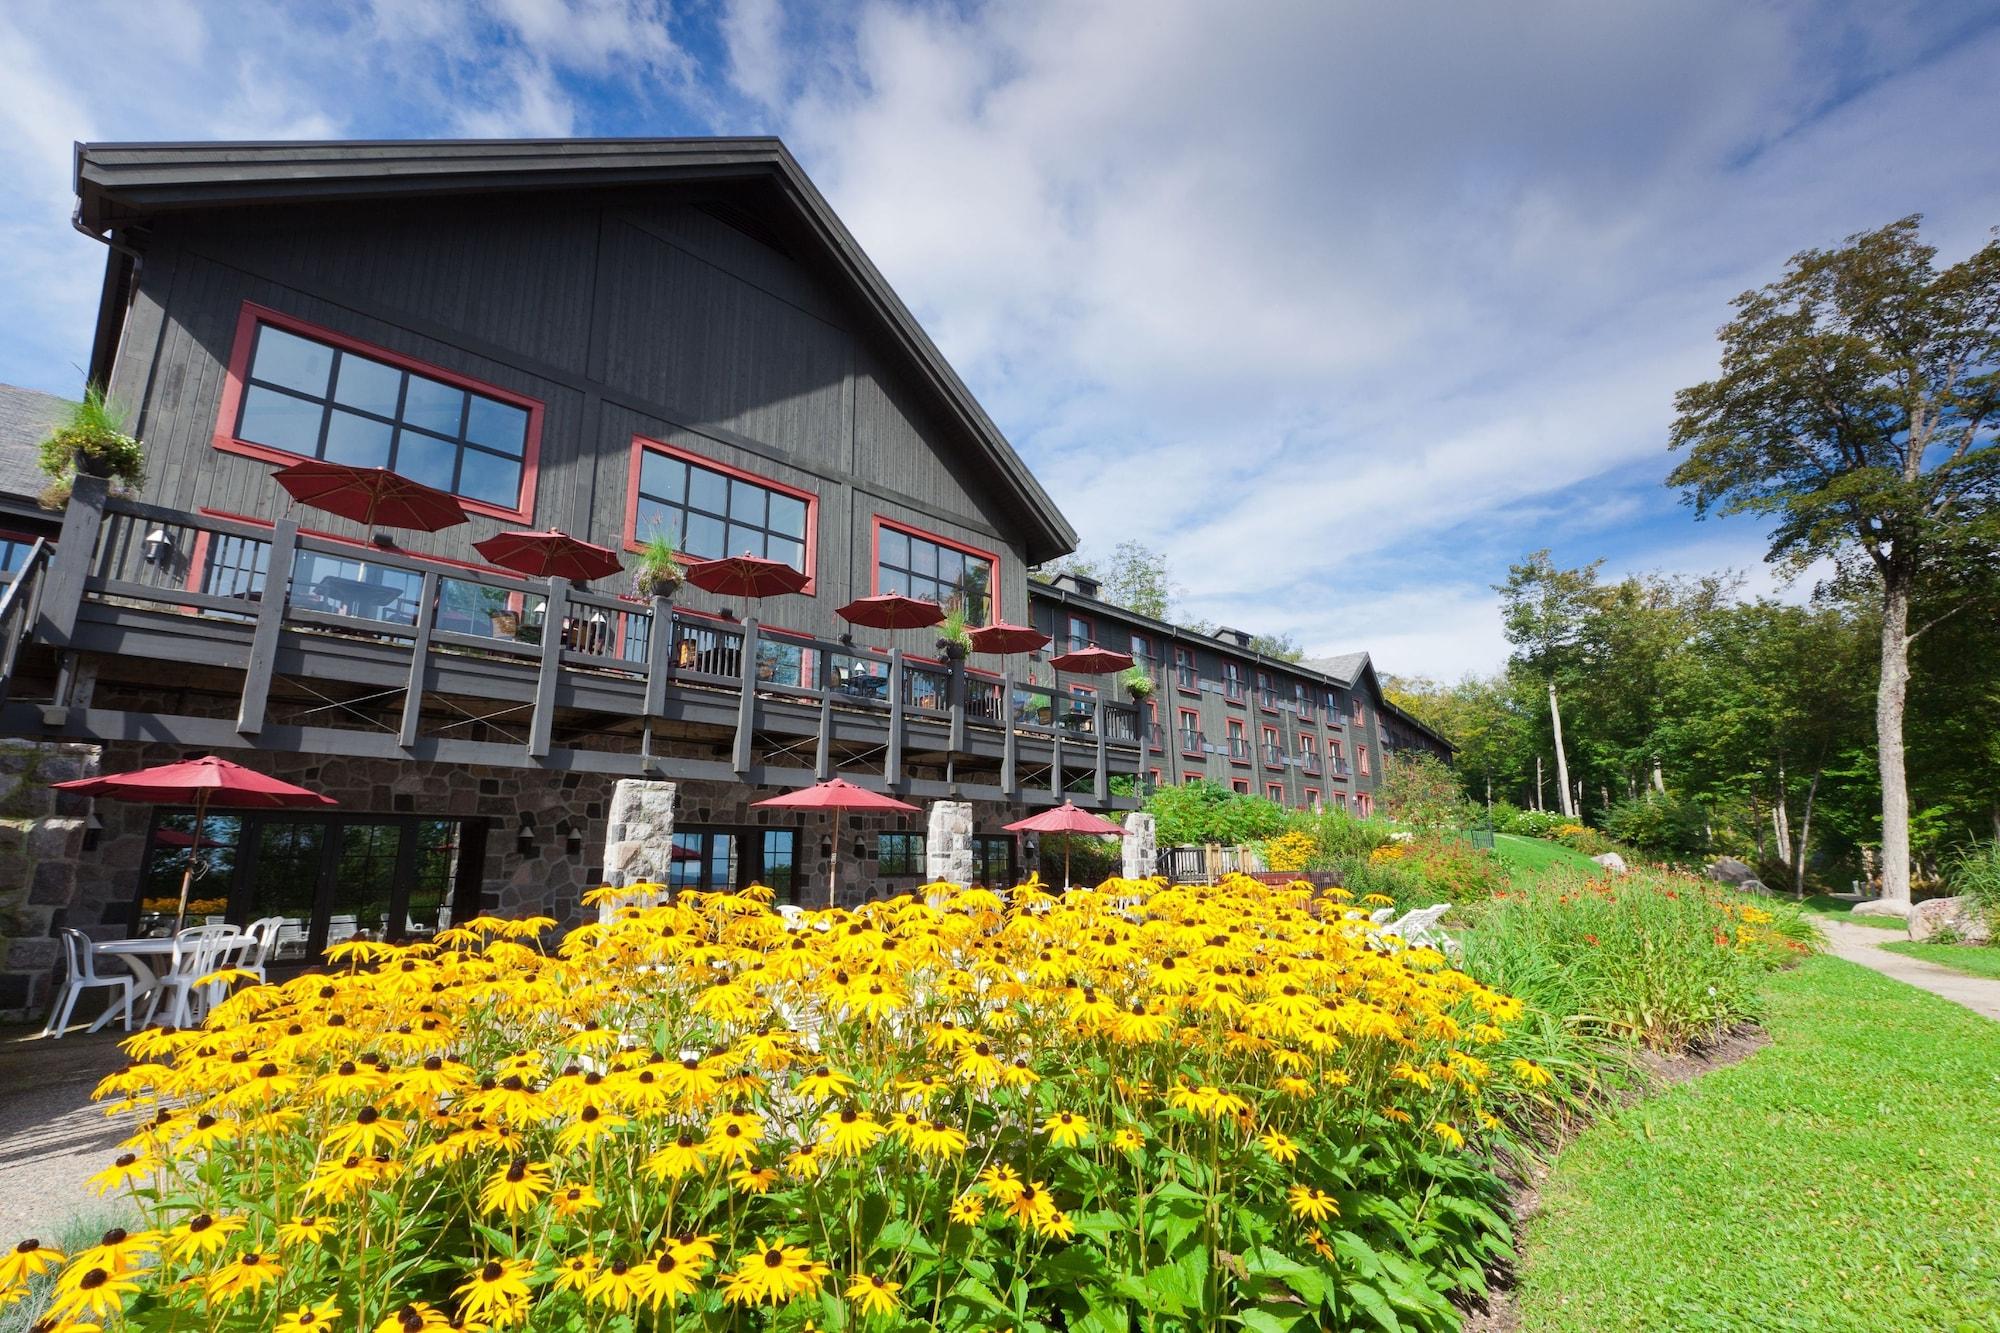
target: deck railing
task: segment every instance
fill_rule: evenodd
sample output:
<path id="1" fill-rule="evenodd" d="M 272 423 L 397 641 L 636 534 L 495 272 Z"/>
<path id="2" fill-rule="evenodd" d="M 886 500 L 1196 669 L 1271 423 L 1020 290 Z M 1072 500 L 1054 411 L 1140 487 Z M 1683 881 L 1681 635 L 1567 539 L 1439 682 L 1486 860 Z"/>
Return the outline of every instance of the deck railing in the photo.
<path id="1" fill-rule="evenodd" d="M 534 706 L 525 747 L 529 763 L 548 755 L 559 684 L 627 679 L 642 688 L 641 717 L 661 716 L 670 689 L 733 690 L 739 699 L 732 761 L 737 772 L 748 771 L 761 698 L 819 705 L 821 769 L 833 712 L 878 714 L 887 728 L 884 778 L 899 781 L 910 717 L 947 724 L 943 750 L 965 754 L 968 726 L 1005 737 L 1002 787 L 1017 789 L 1017 736 L 1046 740 L 1055 749 L 1049 780 L 1062 780 L 1063 751 L 1088 753 L 1069 763 L 1069 778 L 1090 767 L 1101 795 L 1108 776 L 1110 746 L 1129 753 L 1119 771 L 1136 762 L 1140 741 L 1137 708 L 1089 696 L 1073 696 L 938 662 L 674 608 L 662 598 L 639 601 L 579 589 L 560 579 L 531 580 L 427 560 L 387 546 L 365 547 L 300 532 L 289 519 L 269 527 L 113 499 L 84 478 L 67 515 L 58 560 L 39 542 L 0 599 L 0 692 L 11 678 L 14 650 L 31 625 L 36 639 L 60 649 L 73 644 L 83 603 L 168 612 L 250 629 L 236 732 L 251 738 L 262 730 L 282 636 L 319 635 L 401 649 L 410 661 L 399 734 L 405 748 L 417 741 L 434 664 L 456 657 L 517 666 L 535 672 Z"/>

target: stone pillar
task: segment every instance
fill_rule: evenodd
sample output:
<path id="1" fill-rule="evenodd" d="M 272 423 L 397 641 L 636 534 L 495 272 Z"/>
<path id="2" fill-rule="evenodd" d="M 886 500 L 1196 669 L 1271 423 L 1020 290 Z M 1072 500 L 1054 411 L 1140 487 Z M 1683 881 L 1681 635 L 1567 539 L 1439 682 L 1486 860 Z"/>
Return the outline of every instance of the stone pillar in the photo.
<path id="1" fill-rule="evenodd" d="M 1158 862 L 1156 824 L 1154 816 L 1142 811 L 1134 811 L 1125 815 L 1122 845 L 1122 875 L 1129 879 L 1146 879 L 1156 873 Z"/>
<path id="2" fill-rule="evenodd" d="M 616 784 L 609 809 L 604 868 L 607 885 L 619 887 L 642 882 L 667 883 L 670 875 L 677 787 L 673 782 L 621 778 Z M 598 919 L 605 920 L 611 916 L 612 904 L 601 905 Z"/>
<path id="3" fill-rule="evenodd" d="M 92 745 L 11 740 L 0 742 L 0 1019 L 27 1020 L 42 1016 L 53 998 L 61 952 L 57 931 L 64 926 L 90 929 L 99 923 L 74 919 L 79 866 L 88 825 L 88 799 L 50 790 L 48 783 L 97 775 L 100 751 Z M 83 999 L 86 1007 L 110 992 L 100 991 Z"/>
<path id="4" fill-rule="evenodd" d="M 975 864 L 972 841 L 973 829 L 973 811 L 971 803 L 939 800 L 932 803 L 928 812 L 925 852 L 925 872 L 928 882 L 949 882 L 963 887 L 971 885 Z"/>

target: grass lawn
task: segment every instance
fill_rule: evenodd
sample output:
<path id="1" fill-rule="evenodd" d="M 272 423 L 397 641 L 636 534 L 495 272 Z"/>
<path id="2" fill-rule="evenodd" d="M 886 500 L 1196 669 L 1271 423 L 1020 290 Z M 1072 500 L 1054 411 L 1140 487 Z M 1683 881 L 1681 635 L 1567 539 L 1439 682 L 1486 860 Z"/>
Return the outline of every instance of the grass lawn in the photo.
<path id="1" fill-rule="evenodd" d="M 1903 919 L 1868 915 L 1854 915 L 1851 910 L 1854 904 L 1819 894 L 1807 896 L 1799 906 L 1809 915 L 1835 918 L 1851 924 L 1898 932 L 1907 933 L 1907 924 Z"/>
<path id="2" fill-rule="evenodd" d="M 1531 1333 L 1617 1329 L 1752 1330 L 1917 1329 L 2000 1333 L 2000 1146 L 1992 1134 L 1994 1100 L 2000 1091 L 2000 1027 L 1958 1006 L 1838 959 L 1818 957 L 1773 978 L 1766 989 L 1771 1046 L 1739 1065 L 1708 1074 L 1606 1118 L 1561 1154 L 1543 1192 L 1543 1212 L 1530 1224 L 1521 1296 L 1524 1329 Z"/>
<path id="3" fill-rule="evenodd" d="M 2000 947 L 1958 945 L 1903 940 L 1886 942 L 1879 946 L 1889 951 L 1913 957 L 1974 976 L 2000 978 Z"/>
<path id="4" fill-rule="evenodd" d="M 1517 835 L 1495 833 L 1495 857 L 1506 866 L 1511 877 L 1518 880 L 1535 878 L 1553 869 L 1568 868 L 1587 873 L 1600 873 L 1603 869 L 1584 854 L 1556 842 Z"/>

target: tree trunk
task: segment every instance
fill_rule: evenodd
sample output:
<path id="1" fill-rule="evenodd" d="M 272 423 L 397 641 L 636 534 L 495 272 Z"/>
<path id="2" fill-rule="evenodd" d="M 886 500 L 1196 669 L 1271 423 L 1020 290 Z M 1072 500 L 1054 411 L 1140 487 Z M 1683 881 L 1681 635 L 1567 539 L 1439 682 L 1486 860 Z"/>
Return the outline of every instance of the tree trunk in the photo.
<path id="1" fill-rule="evenodd" d="M 1909 679 L 1909 590 L 1901 576 L 1891 573 L 1884 576 L 1883 605 L 1877 709 L 1878 761 L 1882 793 L 1882 902 L 1906 916 L 1911 900 L 1909 805 L 1904 748 L 1904 718 Z"/>
<path id="2" fill-rule="evenodd" d="M 1806 793 L 1795 859 L 1795 898 L 1801 900 L 1805 897 L 1806 879 L 1806 866 L 1811 822 L 1817 787 L 1821 776 L 1821 770 L 1815 769 Z"/>
<path id="3" fill-rule="evenodd" d="M 1536 757 L 1536 780 L 1534 804 L 1535 811 L 1540 812 L 1543 808 L 1544 775 L 1542 756 L 1538 753 Z"/>
<path id="4" fill-rule="evenodd" d="M 1789 862 L 1792 840 L 1789 819 L 1787 778 L 1784 762 L 1781 756 L 1778 762 L 1774 793 L 1773 828 L 1777 858 L 1782 862 Z"/>
<path id="5" fill-rule="evenodd" d="M 1664 780 L 1662 764 L 1659 755 L 1654 755 L 1652 766 L 1652 783 L 1654 790 L 1663 796 L 1667 794 L 1667 790 Z"/>
<path id="6" fill-rule="evenodd" d="M 1558 786 L 1561 797 L 1561 814 L 1574 819 L 1576 810 L 1571 794 L 1556 686 L 1551 678 L 1548 684 L 1548 692 L 1556 760 Z"/>

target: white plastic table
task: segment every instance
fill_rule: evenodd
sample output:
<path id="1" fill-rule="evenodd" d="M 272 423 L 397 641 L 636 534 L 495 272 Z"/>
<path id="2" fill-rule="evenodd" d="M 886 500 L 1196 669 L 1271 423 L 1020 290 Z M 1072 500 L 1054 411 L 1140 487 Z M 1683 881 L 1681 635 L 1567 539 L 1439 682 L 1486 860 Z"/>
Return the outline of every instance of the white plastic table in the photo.
<path id="1" fill-rule="evenodd" d="M 170 968 L 175 945 L 173 936 L 116 940 L 96 943 L 92 947 L 94 955 L 112 957 L 124 963 L 135 976 L 136 984 L 132 1000 L 135 1009 L 143 998 L 159 987 L 161 979 L 151 959 L 164 959 Z M 242 934 L 209 941 L 218 952 L 236 949 L 251 941 L 249 935 Z M 105 1025 L 116 1013 L 109 1009 L 87 1029 L 93 1032 Z"/>

